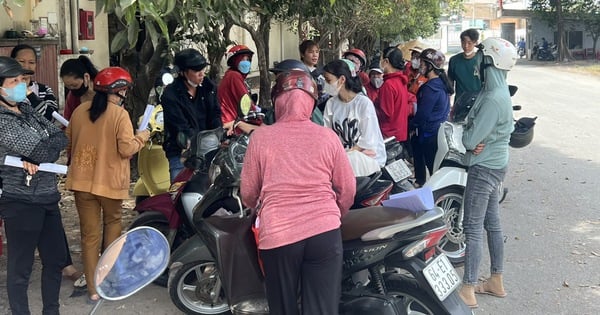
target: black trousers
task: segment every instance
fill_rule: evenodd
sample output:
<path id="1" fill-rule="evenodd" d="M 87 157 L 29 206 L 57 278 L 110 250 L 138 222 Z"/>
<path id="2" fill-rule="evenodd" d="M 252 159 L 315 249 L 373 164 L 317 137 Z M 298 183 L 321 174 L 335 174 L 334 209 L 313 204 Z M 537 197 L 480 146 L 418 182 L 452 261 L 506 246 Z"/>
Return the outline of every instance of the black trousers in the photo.
<path id="1" fill-rule="evenodd" d="M 41 259 L 42 267 L 41 289 L 44 315 L 59 314 L 59 296 L 62 277 L 62 270 L 67 261 L 67 250 L 65 246 L 65 234 L 61 219 L 61 215 L 58 204 L 26 204 L 19 202 L 3 203 L 0 207 L 0 212 L 4 218 L 7 241 L 7 289 L 10 307 L 13 315 L 30 315 L 27 292 L 34 259 L 34 254 L 37 247 Z"/>
<path id="2" fill-rule="evenodd" d="M 430 176 L 433 171 L 433 165 L 435 157 L 437 150 L 437 137 L 436 135 L 424 138 L 420 138 L 415 135 L 411 140 L 412 144 L 414 165 L 415 178 L 415 182 L 421 186 L 425 183 L 427 178 L 426 173 L 426 168 L 429 170 Z"/>
<path id="3" fill-rule="evenodd" d="M 338 314 L 338 306 L 341 293 L 342 259 L 342 242 L 340 229 L 335 229 L 292 244 L 269 250 L 260 250 L 260 254 L 263 261 L 265 272 L 265 281 L 270 314 L 279 315 L 295 315 L 299 314 L 312 315 L 325 315 Z M 298 288 L 300 288 L 300 297 L 301 313 L 298 307 Z"/>

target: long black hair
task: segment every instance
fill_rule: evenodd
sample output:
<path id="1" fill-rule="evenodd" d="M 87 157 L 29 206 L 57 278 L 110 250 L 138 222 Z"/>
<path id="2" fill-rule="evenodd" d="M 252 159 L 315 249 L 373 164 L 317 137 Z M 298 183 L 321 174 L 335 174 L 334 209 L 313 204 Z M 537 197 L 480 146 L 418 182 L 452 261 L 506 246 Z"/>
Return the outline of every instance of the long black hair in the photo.
<path id="1" fill-rule="evenodd" d="M 341 60 L 335 60 L 325 65 L 324 71 L 332 74 L 338 78 L 343 75 L 346 79 L 345 84 L 345 88 L 356 93 L 362 92 L 363 86 L 359 78 L 355 71 L 353 76 L 348 65 L 345 61 Z"/>
<path id="2" fill-rule="evenodd" d="M 77 58 L 67 59 L 61 66 L 59 74 L 60 77 L 68 76 L 72 76 L 83 79 L 85 73 L 88 73 L 92 81 L 94 80 L 98 72 L 97 68 L 93 64 L 89 58 L 83 55 L 82 55 Z"/>
<path id="3" fill-rule="evenodd" d="M 98 91 L 97 90 L 93 98 L 91 106 L 89 110 L 89 116 L 91 121 L 94 122 L 106 111 L 108 102 L 108 94 L 104 92 Z"/>
<path id="4" fill-rule="evenodd" d="M 405 64 L 402 52 L 400 49 L 395 46 L 390 46 L 386 48 L 385 48 L 382 54 L 382 58 L 387 59 L 388 59 L 389 63 L 396 69 L 400 70 L 404 70 Z"/>

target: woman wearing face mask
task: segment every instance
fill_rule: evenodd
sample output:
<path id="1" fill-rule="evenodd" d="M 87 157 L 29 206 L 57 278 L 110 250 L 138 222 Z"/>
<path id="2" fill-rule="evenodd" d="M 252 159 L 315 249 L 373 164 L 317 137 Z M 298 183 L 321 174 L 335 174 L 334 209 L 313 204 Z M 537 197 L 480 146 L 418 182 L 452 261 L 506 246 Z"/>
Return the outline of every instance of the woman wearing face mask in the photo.
<path id="1" fill-rule="evenodd" d="M 245 80 L 251 69 L 251 61 L 254 53 L 245 45 L 237 45 L 230 48 L 226 55 L 229 68 L 225 73 L 220 83 L 217 91 L 217 95 L 220 102 L 221 112 L 221 119 L 223 123 L 223 127 L 227 129 L 231 132 L 244 132 L 249 133 L 258 126 L 236 120 L 243 115 L 240 108 L 240 101 L 244 95 L 250 95 L 250 88 Z M 255 111 L 259 108 L 253 103 L 250 110 Z"/>
<path id="2" fill-rule="evenodd" d="M 368 71 L 369 77 L 369 83 L 365 87 L 367 94 L 368 98 L 374 103 L 378 100 L 379 90 L 383 84 L 383 71 L 379 68 L 373 68 Z"/>
<path id="3" fill-rule="evenodd" d="M 182 151 L 188 148 L 187 140 L 199 132 L 204 130 L 213 129 L 221 126 L 221 113 L 216 94 L 216 85 L 205 75 L 208 64 L 204 56 L 197 49 L 183 49 L 175 54 L 174 63 L 177 69 L 178 75 L 172 84 L 167 85 L 161 97 L 164 113 L 165 138 L 163 149 L 169 162 L 170 178 L 172 182 L 184 167 L 181 158 Z"/>
<path id="4" fill-rule="evenodd" d="M 82 256 L 90 303 L 100 299 L 95 289 L 94 273 L 101 251 L 121 235 L 121 201 L 129 197 L 130 175 L 130 158 L 142 148 L 149 137 L 149 130 L 138 131 L 134 134 L 129 113 L 121 106 L 132 84 L 132 79 L 127 71 L 119 67 L 109 67 L 99 72 L 94 83 L 95 95 L 92 101 L 83 103 L 75 109 L 66 131 L 69 142 L 67 149 L 71 162 L 67 176 L 66 188 L 73 191 L 80 220 Z"/>
<path id="5" fill-rule="evenodd" d="M 30 314 L 27 293 L 35 255 L 36 248 L 42 262 L 42 290 L 43 314 L 59 314 L 59 296 L 63 268 L 67 259 L 67 254 L 59 204 L 61 196 L 57 188 L 57 174 L 41 171 L 38 167 L 40 163 L 55 162 L 67 144 L 67 139 L 61 130 L 37 113 L 26 100 L 27 87 L 22 75 L 32 75 L 31 71 L 23 69 L 17 61 L 9 57 L 1 56 L 0 61 L 0 158 L 9 155 L 21 158 L 23 168 L 1 165 L 0 170 L 1 174 L 0 185 L 2 192 L 0 196 L 0 217 L 4 220 L 7 240 L 7 286 L 8 298 L 12 314 Z"/>
<path id="6" fill-rule="evenodd" d="M 445 57 L 443 53 L 434 49 L 424 49 L 420 55 L 420 62 L 419 71 L 421 75 L 427 77 L 428 81 L 419 88 L 417 95 L 418 110 L 410 123 L 410 127 L 414 134 L 411 139 L 413 152 L 415 175 L 415 185 L 422 186 L 426 180 L 426 166 L 431 176 L 435 156 L 437 149 L 437 132 L 442 122 L 446 121 L 450 110 L 450 95 L 454 93 L 452 86 L 444 70 Z"/>
<path id="7" fill-rule="evenodd" d="M 93 99 L 95 92 L 93 85 L 94 80 L 98 72 L 96 68 L 92 63 L 88 57 L 82 55 L 77 58 L 66 60 L 62 65 L 60 69 L 59 75 L 63 81 L 65 88 L 69 90 L 69 91 L 66 97 L 64 113 L 63 116 L 68 120 L 69 120 L 75 108 L 81 104 L 81 103 L 90 101 Z"/>
<path id="8" fill-rule="evenodd" d="M 366 176 L 378 171 L 385 165 L 386 159 L 385 147 L 373 104 L 369 98 L 361 93 L 362 89 L 360 79 L 357 75 L 352 62 L 345 59 L 330 62 L 324 68 L 325 85 L 323 90 L 332 96 L 328 101 L 325 107 L 324 114 L 325 127 L 331 128 L 336 132 L 348 154 L 355 176 Z"/>

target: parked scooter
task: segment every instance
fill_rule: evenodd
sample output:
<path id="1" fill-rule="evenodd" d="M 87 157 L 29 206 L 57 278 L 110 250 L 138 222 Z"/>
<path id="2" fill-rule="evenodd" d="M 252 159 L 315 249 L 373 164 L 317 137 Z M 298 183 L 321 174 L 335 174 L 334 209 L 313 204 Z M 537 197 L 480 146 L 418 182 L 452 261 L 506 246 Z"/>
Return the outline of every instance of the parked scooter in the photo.
<path id="1" fill-rule="evenodd" d="M 413 190 L 414 186 L 408 179 L 412 174 L 412 172 L 405 161 L 407 155 L 401 143 L 396 141 L 395 142 L 395 137 L 385 138 L 384 140 L 387 158 L 386 163 L 382 170 L 384 179 L 392 181 L 394 184 L 392 191 L 393 194 Z"/>
<path id="2" fill-rule="evenodd" d="M 448 229 L 443 220 L 443 211 L 439 208 L 418 212 L 377 206 L 350 211 L 341 224 L 344 249 L 342 291 L 340 303 L 340 314 L 433 314 L 472 314 L 470 310 L 459 297 L 457 289 L 460 283 L 460 278 L 444 254 L 436 255 L 436 245 Z M 188 240 L 172 254 L 169 277 L 169 294 L 174 304 L 186 314 L 247 314 L 269 314 L 265 293 L 262 274 L 258 265 L 256 244 L 250 228 L 256 216 L 248 208 L 234 215 L 217 215 L 211 203 L 203 201 L 195 210 L 194 219 L 197 234 Z"/>
<path id="3" fill-rule="evenodd" d="M 148 126 L 151 132 L 150 137 L 142 149 L 138 152 L 137 161 L 138 173 L 139 177 L 134 186 L 132 195 L 134 196 L 137 204 L 146 198 L 166 192 L 170 186 L 169 165 L 162 146 L 164 135 L 164 119 L 162 106 L 158 104 L 164 87 L 173 81 L 173 76 L 169 73 L 165 73 L 161 78 L 162 85 L 158 84 L 152 89 L 149 99 L 149 103 L 156 104 L 149 121 Z"/>

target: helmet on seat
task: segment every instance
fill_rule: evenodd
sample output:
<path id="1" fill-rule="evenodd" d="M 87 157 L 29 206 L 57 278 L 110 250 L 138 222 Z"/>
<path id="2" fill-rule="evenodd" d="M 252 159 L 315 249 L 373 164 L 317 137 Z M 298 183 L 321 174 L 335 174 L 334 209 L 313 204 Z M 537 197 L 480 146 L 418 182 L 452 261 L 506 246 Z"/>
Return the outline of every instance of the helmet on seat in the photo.
<path id="1" fill-rule="evenodd" d="M 510 42 L 504 39 L 495 37 L 489 37 L 482 41 L 478 47 L 481 47 L 484 56 L 488 56 L 492 59 L 494 67 L 503 70 L 510 71 L 515 64 L 518 58 L 516 49 L 514 45 Z"/>
<path id="2" fill-rule="evenodd" d="M 515 128 L 510 137 L 509 145 L 514 148 L 521 148 L 526 146 L 530 144 L 533 140 L 535 120 L 538 118 L 536 117 L 531 118 L 529 117 L 523 117 L 516 121 L 514 126 Z"/>
<path id="3" fill-rule="evenodd" d="M 429 48 L 422 51 L 419 58 L 423 61 L 430 64 L 431 65 L 436 69 L 438 70 L 443 69 L 445 62 L 445 55 L 441 52 L 437 50 L 430 48 Z"/>
<path id="4" fill-rule="evenodd" d="M 206 59 L 198 50 L 189 48 L 190 49 L 185 49 L 180 51 L 175 54 L 174 59 L 174 64 L 178 69 L 178 71 L 184 71 L 190 69 L 197 71 L 204 69 L 208 64 Z"/>
<path id="5" fill-rule="evenodd" d="M 364 52 L 360 49 L 354 48 L 343 53 L 342 58 L 348 59 L 347 58 L 347 56 L 351 55 L 355 56 L 359 59 L 361 63 L 361 67 L 365 67 L 366 65 L 366 56 Z"/>
<path id="6" fill-rule="evenodd" d="M 243 45 L 235 45 L 228 50 L 226 54 L 227 65 L 230 67 L 234 67 L 234 57 L 241 55 L 246 55 L 250 56 L 251 59 L 254 53 L 254 52 L 250 50 L 247 46 Z"/>
<path id="7" fill-rule="evenodd" d="M 270 68 L 269 71 L 270 71 L 277 75 L 278 74 L 285 71 L 294 70 L 300 70 L 310 74 L 310 70 L 309 69 L 302 61 L 295 59 L 286 59 L 276 64 L 274 68 Z"/>
<path id="8" fill-rule="evenodd" d="M 131 76 L 128 71 L 120 67 L 109 67 L 100 71 L 96 76 L 94 80 L 94 90 L 110 94 L 115 94 L 120 91 L 130 89 L 133 85 L 133 81 Z"/>
<path id="9" fill-rule="evenodd" d="M 301 89 L 307 93 L 317 101 L 318 95 L 318 91 L 316 83 L 313 79 L 311 75 L 304 71 L 300 70 L 293 69 L 291 70 L 285 71 L 278 74 L 274 85 L 271 91 L 271 98 L 274 105 L 275 99 L 281 94 L 288 91 L 295 89 Z"/>

